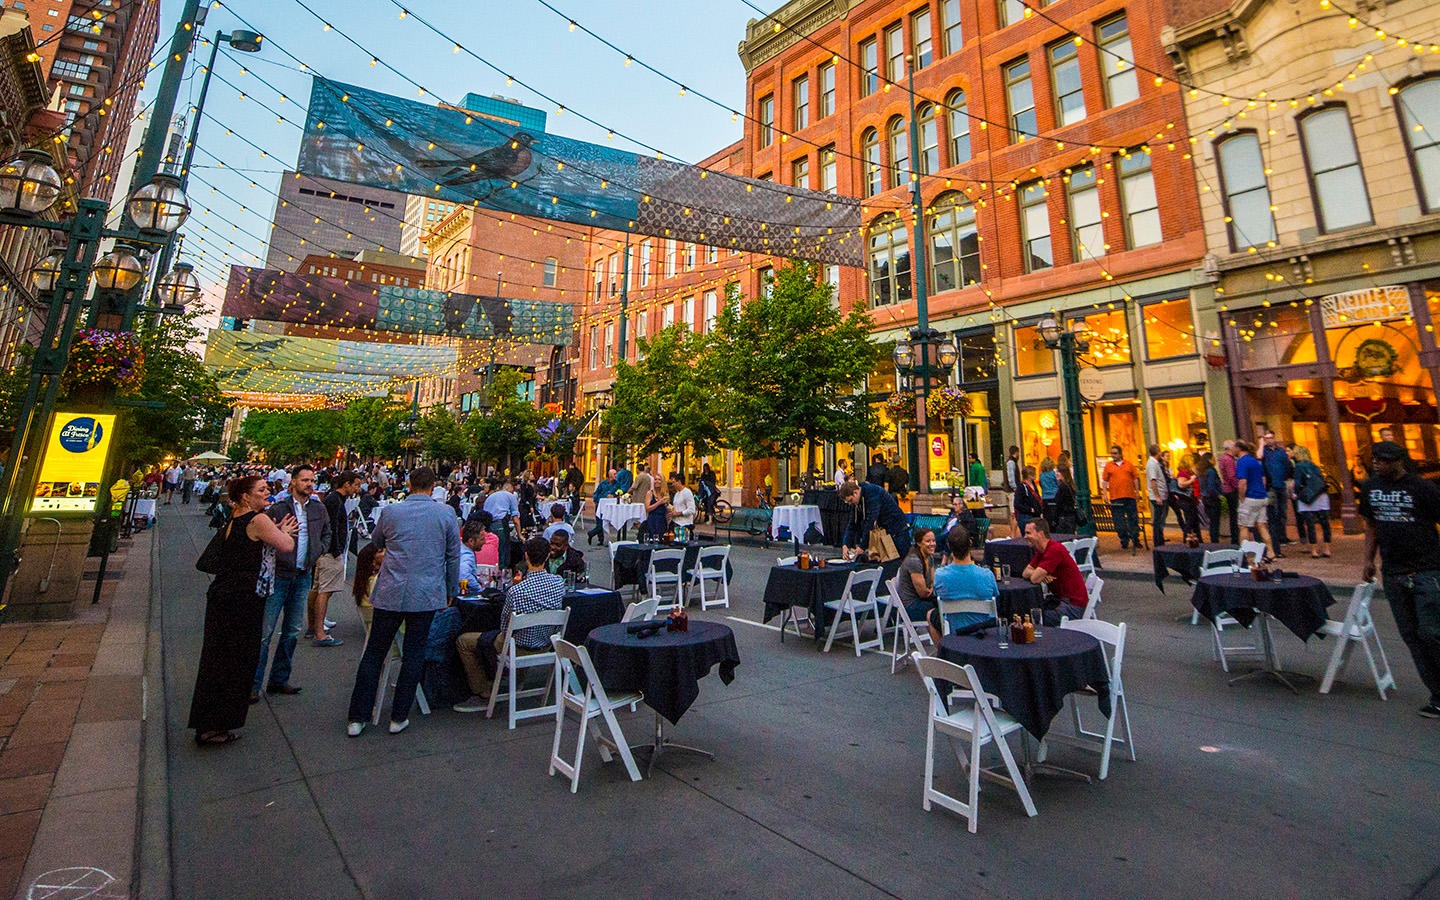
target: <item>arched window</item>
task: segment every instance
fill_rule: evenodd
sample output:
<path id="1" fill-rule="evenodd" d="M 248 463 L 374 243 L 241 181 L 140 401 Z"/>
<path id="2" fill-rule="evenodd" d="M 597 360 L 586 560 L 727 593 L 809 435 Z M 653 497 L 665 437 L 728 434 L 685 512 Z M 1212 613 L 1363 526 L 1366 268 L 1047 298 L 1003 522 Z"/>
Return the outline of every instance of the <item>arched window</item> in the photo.
<path id="1" fill-rule="evenodd" d="M 930 206 L 930 234 L 932 269 L 932 282 L 936 293 L 960 288 L 979 283 L 981 279 L 980 250 L 974 206 L 966 196 L 958 192 L 945 193 Z"/>
<path id="2" fill-rule="evenodd" d="M 1360 159 L 1347 107 L 1334 105 L 1306 114 L 1299 121 L 1303 148 L 1320 232 L 1325 233 L 1373 223 L 1373 217 Z"/>
<path id="3" fill-rule="evenodd" d="M 965 92 L 957 89 L 949 93 L 946 98 L 947 114 L 947 129 L 949 141 L 949 164 L 953 166 L 969 161 L 971 157 L 970 128 L 967 100 Z"/>
<path id="4" fill-rule="evenodd" d="M 881 154 L 878 133 L 875 128 L 866 130 L 862 135 L 861 141 L 864 170 L 864 196 L 872 196 L 878 194 L 883 190 Z"/>
<path id="5" fill-rule="evenodd" d="M 919 170 L 921 174 L 932 174 L 940 169 L 938 130 L 935 107 L 928 103 L 921 106 L 917 112 L 920 151 L 918 157 Z"/>
<path id="6" fill-rule="evenodd" d="M 1433 76 L 1406 85 L 1396 95 L 1396 108 L 1399 115 L 1422 208 L 1427 213 L 1440 212 L 1440 77 Z"/>
<path id="7" fill-rule="evenodd" d="M 1217 144 L 1216 151 L 1231 249 L 1237 251 L 1256 246 L 1262 247 L 1274 242 L 1277 236 L 1263 160 L 1257 135 L 1252 130 L 1228 136 Z"/>
<path id="8" fill-rule="evenodd" d="M 869 252 L 869 270 L 872 306 L 877 307 L 911 300 L 911 270 L 908 231 L 902 219 L 896 213 L 886 213 L 876 218 L 870 227 Z"/>
<path id="9" fill-rule="evenodd" d="M 910 152 L 907 126 L 903 119 L 898 116 L 890 120 L 887 129 L 887 137 L 890 167 L 890 187 L 898 187 L 908 184 L 910 172 Z"/>

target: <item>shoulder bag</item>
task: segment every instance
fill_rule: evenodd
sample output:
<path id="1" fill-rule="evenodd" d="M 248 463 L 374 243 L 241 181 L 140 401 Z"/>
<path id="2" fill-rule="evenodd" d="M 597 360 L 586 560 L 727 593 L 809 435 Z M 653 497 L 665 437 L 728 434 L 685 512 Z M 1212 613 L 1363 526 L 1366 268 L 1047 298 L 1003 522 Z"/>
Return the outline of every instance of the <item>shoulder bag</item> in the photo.
<path id="1" fill-rule="evenodd" d="M 224 547 L 231 529 L 232 522 L 227 523 L 223 530 L 217 530 L 200 555 L 195 564 L 197 570 L 203 573 L 211 575 L 218 575 L 222 570 L 224 559 Z"/>

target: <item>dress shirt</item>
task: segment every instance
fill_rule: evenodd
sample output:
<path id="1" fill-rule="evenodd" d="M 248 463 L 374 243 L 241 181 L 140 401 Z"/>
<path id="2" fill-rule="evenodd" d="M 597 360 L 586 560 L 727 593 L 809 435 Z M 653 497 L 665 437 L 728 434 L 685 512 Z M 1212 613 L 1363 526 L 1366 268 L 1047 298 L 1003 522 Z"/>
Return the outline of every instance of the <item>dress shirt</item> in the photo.
<path id="1" fill-rule="evenodd" d="M 461 553 L 466 550 L 460 542 L 457 519 L 449 507 L 424 494 L 410 494 L 403 501 L 389 505 L 381 511 L 373 533 L 373 542 L 386 553 L 372 598 L 375 608 L 399 612 L 420 612 L 445 608 L 449 598 L 457 593 Z"/>
<path id="2" fill-rule="evenodd" d="M 490 494 L 486 499 L 483 506 L 484 511 L 490 514 L 496 526 L 503 526 L 510 518 L 519 516 L 519 505 L 517 496 L 510 491 L 499 490 Z"/>
<path id="3" fill-rule="evenodd" d="M 513 615 L 561 609 L 566 591 L 565 582 L 561 577 L 540 569 L 532 569 L 526 573 L 521 582 L 514 584 L 508 589 L 502 609 L 500 628 L 503 634 L 508 629 Z M 533 650 L 550 650 L 549 639 L 556 630 L 542 625 L 522 629 L 514 634 L 517 646 Z"/>
<path id="4" fill-rule="evenodd" d="M 693 526 L 697 510 L 697 506 L 694 494 L 688 487 L 683 487 L 673 495 L 670 502 L 674 512 L 673 523 L 680 526 Z"/>

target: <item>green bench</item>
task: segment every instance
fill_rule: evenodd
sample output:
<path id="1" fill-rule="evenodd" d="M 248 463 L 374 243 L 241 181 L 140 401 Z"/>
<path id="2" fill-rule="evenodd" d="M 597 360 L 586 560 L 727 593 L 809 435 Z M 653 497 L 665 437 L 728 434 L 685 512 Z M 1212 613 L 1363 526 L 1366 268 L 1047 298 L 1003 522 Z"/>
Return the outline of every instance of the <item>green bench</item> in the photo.
<path id="1" fill-rule="evenodd" d="M 727 543 L 732 543 L 736 532 L 748 537 L 760 537 L 767 548 L 770 544 L 770 532 L 772 513 L 769 509 L 739 507 L 733 509 L 730 518 L 724 523 L 712 523 L 717 538 L 722 531 L 726 534 Z"/>

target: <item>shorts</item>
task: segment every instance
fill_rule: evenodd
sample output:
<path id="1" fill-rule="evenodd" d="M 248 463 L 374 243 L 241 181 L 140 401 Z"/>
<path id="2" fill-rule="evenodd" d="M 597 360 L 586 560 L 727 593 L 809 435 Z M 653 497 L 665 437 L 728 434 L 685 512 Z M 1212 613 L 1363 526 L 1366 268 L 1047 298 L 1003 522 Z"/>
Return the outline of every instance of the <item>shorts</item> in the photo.
<path id="1" fill-rule="evenodd" d="M 1254 527 L 1258 524 L 1267 521 L 1267 499 L 1247 498 L 1241 499 L 1238 508 L 1238 524 L 1242 527 Z"/>
<path id="2" fill-rule="evenodd" d="M 320 556 L 315 564 L 313 589 L 319 593 L 336 593 L 343 592 L 346 588 L 344 559 L 327 553 Z"/>

